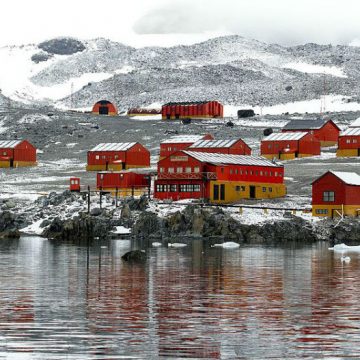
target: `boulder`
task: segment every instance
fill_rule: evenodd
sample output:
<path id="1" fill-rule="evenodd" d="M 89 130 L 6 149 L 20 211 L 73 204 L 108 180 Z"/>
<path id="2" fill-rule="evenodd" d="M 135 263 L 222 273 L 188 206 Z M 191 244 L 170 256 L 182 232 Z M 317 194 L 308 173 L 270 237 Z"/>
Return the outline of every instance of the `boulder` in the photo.
<path id="1" fill-rule="evenodd" d="M 133 262 L 142 263 L 146 261 L 147 257 L 146 253 L 144 251 L 138 250 L 133 250 L 124 254 L 121 258 L 125 261 L 129 262 Z"/>

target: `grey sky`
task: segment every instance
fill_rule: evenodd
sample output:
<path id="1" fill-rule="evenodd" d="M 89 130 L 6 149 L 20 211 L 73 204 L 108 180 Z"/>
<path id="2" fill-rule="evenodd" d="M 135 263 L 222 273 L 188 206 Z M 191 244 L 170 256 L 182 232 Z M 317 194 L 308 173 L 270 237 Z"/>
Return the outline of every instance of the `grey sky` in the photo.
<path id="1" fill-rule="evenodd" d="M 157 45 L 171 45 L 181 43 L 191 43 L 222 34 L 236 34 L 268 42 L 273 42 L 287 45 L 311 42 L 340 44 L 349 43 L 360 38 L 360 0 L 191 0 L 101 0 L 64 0 L 60 1 L 38 0 L 12 0 L 1 3 L 3 17 L 0 23 L 0 45 L 34 43 L 57 36 L 72 36 L 82 39 L 104 37 L 134 46 Z"/>

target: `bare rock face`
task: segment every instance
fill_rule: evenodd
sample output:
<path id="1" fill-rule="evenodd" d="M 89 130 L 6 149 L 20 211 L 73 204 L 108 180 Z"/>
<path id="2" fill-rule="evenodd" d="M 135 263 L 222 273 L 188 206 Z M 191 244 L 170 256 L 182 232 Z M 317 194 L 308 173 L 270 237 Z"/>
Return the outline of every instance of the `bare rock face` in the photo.
<path id="1" fill-rule="evenodd" d="M 57 38 L 46 41 L 39 44 L 38 47 L 44 51 L 50 54 L 66 55 L 70 55 L 75 53 L 84 51 L 85 47 L 82 42 L 73 38 Z"/>
<path id="2" fill-rule="evenodd" d="M 35 63 L 45 62 L 46 61 L 53 57 L 53 54 L 48 53 L 43 51 L 41 51 L 37 53 L 33 55 L 32 54 L 31 60 Z"/>

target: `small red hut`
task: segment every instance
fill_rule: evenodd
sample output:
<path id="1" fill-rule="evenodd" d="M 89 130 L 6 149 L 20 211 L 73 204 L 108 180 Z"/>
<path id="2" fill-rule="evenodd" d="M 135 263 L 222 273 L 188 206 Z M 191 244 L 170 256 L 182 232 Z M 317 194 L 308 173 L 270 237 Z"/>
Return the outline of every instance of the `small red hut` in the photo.
<path id="1" fill-rule="evenodd" d="M 313 134 L 320 142 L 321 147 L 324 147 L 336 145 L 339 137 L 340 129 L 331 119 L 321 118 L 316 119 L 300 119 L 292 120 L 288 123 L 285 126 L 282 130 L 282 132 L 292 132 L 296 131 L 305 132 L 309 132 Z"/>
<path id="2" fill-rule="evenodd" d="M 210 134 L 203 135 L 179 135 L 173 136 L 165 140 L 160 143 L 160 159 L 164 158 L 180 150 L 184 150 L 196 142 L 202 140 L 212 140 L 213 136 Z"/>
<path id="3" fill-rule="evenodd" d="M 321 151 L 320 146 L 320 142 L 313 134 L 304 132 L 286 132 L 282 133 L 274 133 L 264 138 L 261 142 L 261 155 L 269 159 L 276 158 L 282 160 L 286 160 L 305 157 L 320 155 Z"/>
<path id="4" fill-rule="evenodd" d="M 141 168 L 150 166 L 150 151 L 138 142 L 133 142 L 129 143 L 102 143 L 96 146 L 87 153 L 87 171 L 116 170 L 118 171 L 133 168 Z"/>
<path id="5" fill-rule="evenodd" d="M 188 150 L 191 151 L 213 153 L 231 154 L 238 155 L 251 155 L 251 148 L 241 139 L 229 139 L 227 140 L 200 140 L 189 146 Z"/>
<path id="6" fill-rule="evenodd" d="M 201 101 L 197 102 L 172 102 L 162 105 L 162 119 L 165 120 L 175 119 L 194 118 L 208 118 L 223 117 L 223 106 L 220 102 L 216 101 Z"/>
<path id="7" fill-rule="evenodd" d="M 0 140 L 0 168 L 16 167 L 33 166 L 37 166 L 36 148 L 30 143 L 26 140 Z"/>
<path id="8" fill-rule="evenodd" d="M 313 216 L 328 217 L 334 217 L 346 215 L 353 216 L 360 216 L 360 177 L 357 173 L 351 172 L 346 172 L 328 171 L 312 183 L 312 212 Z"/>
<path id="9" fill-rule="evenodd" d="M 338 144 L 337 157 L 341 157 L 360 156 L 360 127 L 352 127 L 354 128 L 349 128 L 346 130 L 340 133 Z"/>
<path id="10" fill-rule="evenodd" d="M 100 115 L 108 115 L 113 116 L 118 114 L 117 110 L 114 104 L 113 104 L 109 101 L 105 100 L 101 100 L 94 104 L 92 111 L 93 114 Z"/>

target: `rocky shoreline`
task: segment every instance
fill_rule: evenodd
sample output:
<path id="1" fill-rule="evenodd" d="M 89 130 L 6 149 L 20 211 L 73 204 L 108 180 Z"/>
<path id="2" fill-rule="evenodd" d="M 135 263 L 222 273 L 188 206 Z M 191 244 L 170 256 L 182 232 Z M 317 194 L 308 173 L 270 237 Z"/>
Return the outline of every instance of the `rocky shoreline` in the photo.
<path id="1" fill-rule="evenodd" d="M 19 238 L 22 233 L 34 233 L 49 239 L 53 239 L 65 241 L 77 241 L 98 238 L 103 239 L 119 236 L 116 231 L 117 227 L 131 229 L 131 237 L 137 238 L 160 239 L 166 240 L 183 237 L 190 238 L 214 238 L 224 241 L 232 241 L 242 244 L 258 244 L 275 245 L 289 242 L 312 243 L 321 240 L 329 241 L 334 244 L 338 243 L 355 244 L 360 244 L 360 219 L 345 218 L 341 221 L 328 219 L 313 222 L 285 212 L 280 220 L 258 224 L 245 224 L 220 207 L 210 208 L 192 204 L 183 206 L 180 210 L 170 211 L 167 215 L 163 216 L 156 211 L 156 206 L 151 207 L 147 197 L 142 197 L 138 199 L 128 198 L 121 200 L 116 209 L 113 197 L 106 197 L 101 209 L 95 201 L 91 205 L 91 212 L 87 213 L 87 201 L 82 195 L 66 191 L 62 193 L 51 193 L 47 196 L 42 196 L 30 204 L 16 201 L 10 199 L 0 200 L 0 239 L 7 238 Z"/>

